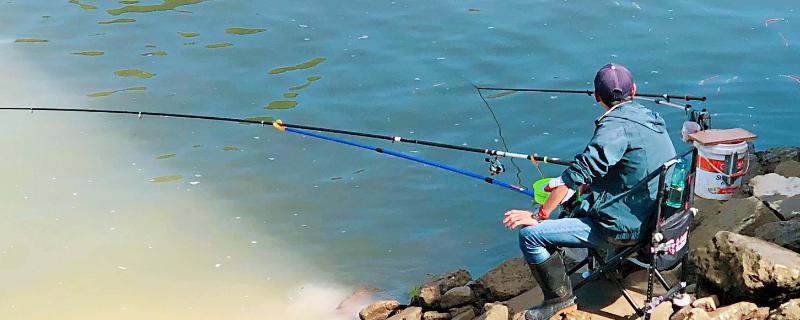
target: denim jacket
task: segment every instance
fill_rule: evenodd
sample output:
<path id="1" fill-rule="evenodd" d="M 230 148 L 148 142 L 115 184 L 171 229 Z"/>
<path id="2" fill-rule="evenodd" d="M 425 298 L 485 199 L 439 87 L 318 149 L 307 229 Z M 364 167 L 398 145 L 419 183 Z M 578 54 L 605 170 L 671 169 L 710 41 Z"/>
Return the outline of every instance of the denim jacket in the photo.
<path id="1" fill-rule="evenodd" d="M 618 240 L 631 240 L 640 239 L 645 231 L 656 206 L 657 178 L 646 186 L 633 191 L 615 203 L 608 203 L 609 199 L 628 190 L 635 184 L 664 163 L 675 156 L 675 150 L 667 132 L 664 121 L 659 114 L 648 109 L 636 102 L 627 102 L 618 105 L 596 120 L 594 135 L 583 152 L 577 155 L 569 167 L 562 173 L 561 178 L 568 187 L 575 190 L 582 184 L 588 184 L 592 194 L 576 209 L 595 219 L 605 230 L 608 236 Z"/>

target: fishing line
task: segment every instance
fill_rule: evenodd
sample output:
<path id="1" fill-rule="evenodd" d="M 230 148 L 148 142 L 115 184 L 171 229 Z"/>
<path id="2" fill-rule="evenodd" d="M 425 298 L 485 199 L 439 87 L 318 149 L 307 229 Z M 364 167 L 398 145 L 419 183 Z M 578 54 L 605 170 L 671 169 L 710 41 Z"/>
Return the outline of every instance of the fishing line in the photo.
<path id="1" fill-rule="evenodd" d="M 508 153 L 509 149 L 504 136 L 503 135 L 501 126 L 493 110 L 485 98 L 480 90 L 477 91 L 481 99 L 490 113 L 496 125 L 498 134 L 504 149 Z M 518 184 L 522 185 L 521 176 L 521 169 L 516 163 L 513 158 L 509 159 L 516 170 L 516 176 Z M 479 87 L 473 84 L 476 89 Z"/>
<path id="2" fill-rule="evenodd" d="M 478 90 L 506 91 L 525 92 L 561 93 L 585 94 L 590 96 L 594 94 L 594 91 L 590 90 L 553 89 L 529 88 L 513 88 L 491 87 L 486 87 L 476 86 Z M 641 93 L 637 92 L 634 96 L 656 98 L 662 98 L 668 102 L 673 99 L 688 101 L 695 100 L 702 101 L 706 101 L 708 97 L 704 96 L 681 95 L 667 94 Z"/>

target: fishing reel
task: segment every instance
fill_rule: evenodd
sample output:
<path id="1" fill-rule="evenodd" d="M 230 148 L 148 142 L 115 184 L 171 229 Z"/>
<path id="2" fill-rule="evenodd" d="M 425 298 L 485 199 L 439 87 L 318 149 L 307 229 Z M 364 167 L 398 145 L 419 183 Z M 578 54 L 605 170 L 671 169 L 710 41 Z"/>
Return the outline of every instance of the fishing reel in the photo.
<path id="1" fill-rule="evenodd" d="M 489 171 L 492 176 L 505 172 L 505 168 L 503 164 L 500 161 L 498 157 L 490 158 L 486 157 L 485 161 L 489 163 Z"/>

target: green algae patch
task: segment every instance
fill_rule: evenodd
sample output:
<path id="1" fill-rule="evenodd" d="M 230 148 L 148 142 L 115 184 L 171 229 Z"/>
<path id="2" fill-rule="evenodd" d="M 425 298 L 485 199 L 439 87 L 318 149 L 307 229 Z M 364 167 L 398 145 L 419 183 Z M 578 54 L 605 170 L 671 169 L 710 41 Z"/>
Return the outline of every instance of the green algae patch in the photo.
<path id="1" fill-rule="evenodd" d="M 45 43 L 50 41 L 45 39 L 27 38 L 20 38 L 22 39 L 17 39 L 16 38 L 15 43 Z"/>
<path id="2" fill-rule="evenodd" d="M 314 75 L 307 78 L 307 80 L 311 82 L 316 81 L 320 79 L 321 79 L 321 75 Z"/>
<path id="3" fill-rule="evenodd" d="M 480 12 L 480 9 L 476 8 L 469 8 L 468 11 L 471 12 Z"/>
<path id="4" fill-rule="evenodd" d="M 286 98 L 294 98 L 298 96 L 298 93 L 290 92 L 286 93 L 285 93 L 282 95 Z"/>
<path id="5" fill-rule="evenodd" d="M 128 13 L 145 13 L 149 12 L 162 11 L 173 10 L 179 7 L 188 5 L 197 4 L 202 2 L 205 0 L 163 0 L 161 4 L 149 5 L 127 5 L 123 7 L 114 9 L 109 9 L 105 11 L 114 16 L 123 14 Z"/>
<path id="6" fill-rule="evenodd" d="M 156 50 L 158 51 L 149 52 L 141 54 L 141 56 L 166 56 L 167 54 L 167 52 L 163 50 Z"/>
<path id="7" fill-rule="evenodd" d="M 278 74 L 286 72 L 311 68 L 327 60 L 321 57 L 317 57 L 308 61 L 292 66 L 282 67 L 276 68 L 269 71 L 269 74 Z"/>
<path id="8" fill-rule="evenodd" d="M 241 149 L 237 147 L 231 146 L 227 146 L 223 148 L 222 149 L 222 150 L 227 151 L 240 151 Z"/>
<path id="9" fill-rule="evenodd" d="M 171 158 L 176 156 L 176 154 L 164 154 L 156 157 L 157 160 L 159 160 Z"/>
<path id="10" fill-rule="evenodd" d="M 41 17 L 41 18 L 46 19 L 48 19 L 52 17 L 48 15 L 44 15 L 42 16 Z"/>
<path id="11" fill-rule="evenodd" d="M 127 5 L 131 5 L 139 3 L 139 1 L 137 0 L 122 0 L 117 2 L 121 3 L 119 4 Z"/>
<path id="12" fill-rule="evenodd" d="M 87 94 L 88 97 L 104 97 L 109 96 L 115 93 L 126 91 L 142 91 L 146 90 L 146 87 L 142 86 L 137 86 L 135 87 L 131 87 L 123 89 L 116 90 L 110 91 L 104 91 L 92 93 Z"/>
<path id="13" fill-rule="evenodd" d="M 244 35 L 254 34 L 266 31 L 266 29 L 260 28 L 247 28 L 231 27 L 233 28 L 229 28 L 225 29 L 225 32 L 229 34 Z"/>
<path id="14" fill-rule="evenodd" d="M 161 183 L 175 181 L 179 180 L 183 178 L 181 175 L 167 175 L 163 176 L 160 176 L 151 178 L 149 181 L 153 183 Z"/>
<path id="15" fill-rule="evenodd" d="M 200 144 L 196 144 L 191 146 L 193 147 L 191 148 L 199 148 L 203 146 Z"/>
<path id="16" fill-rule="evenodd" d="M 209 44 L 204 47 L 212 49 L 228 47 L 234 45 L 231 43 L 215 43 L 213 44 Z"/>
<path id="17" fill-rule="evenodd" d="M 268 123 L 270 123 L 274 121 L 274 119 L 273 117 L 265 116 L 261 116 L 259 117 L 255 117 L 245 118 L 244 120 L 261 122 Z M 242 124 L 251 124 L 253 123 L 243 122 L 239 122 Z"/>
<path id="18" fill-rule="evenodd" d="M 157 46 L 152 44 L 149 44 L 145 45 L 145 48 L 156 48 Z"/>
<path id="19" fill-rule="evenodd" d="M 182 44 L 186 46 L 192 45 L 194 45 L 197 43 L 195 42 L 186 42 Z"/>
<path id="20" fill-rule="evenodd" d="M 70 53 L 73 55 L 93 56 L 101 56 L 105 54 L 103 51 L 86 51 L 82 52 L 76 52 Z"/>
<path id="21" fill-rule="evenodd" d="M 93 5 L 79 2 L 78 0 L 69 0 L 68 3 L 79 5 L 80 8 L 86 10 L 92 10 L 97 9 L 97 7 Z"/>
<path id="22" fill-rule="evenodd" d="M 294 91 L 300 90 L 305 88 L 309 86 L 311 83 L 311 81 L 309 81 L 301 85 L 298 85 L 290 87 L 289 90 Z"/>
<path id="23" fill-rule="evenodd" d="M 337 177 L 331 177 L 330 180 L 333 181 L 341 180 L 343 178 L 339 176 L 335 176 Z"/>
<path id="24" fill-rule="evenodd" d="M 191 37 L 195 37 L 199 36 L 199 33 L 197 32 L 182 32 L 180 31 L 176 33 L 178 34 L 182 37 L 191 38 Z"/>
<path id="25" fill-rule="evenodd" d="M 293 108 L 299 104 L 295 101 L 287 100 L 276 100 L 278 101 L 273 101 L 269 102 L 267 106 L 264 108 L 269 109 L 288 109 Z"/>
<path id="26" fill-rule="evenodd" d="M 115 19 L 106 21 L 99 21 L 98 24 L 105 25 L 114 24 L 118 24 L 131 23 L 136 22 L 136 20 L 131 18 L 117 18 L 119 19 Z"/>
<path id="27" fill-rule="evenodd" d="M 512 90 L 507 90 L 494 94 L 484 97 L 487 99 L 493 99 L 498 98 L 516 93 L 516 91 Z"/>
<path id="28" fill-rule="evenodd" d="M 124 70 L 119 70 L 114 72 L 115 75 L 121 77 L 132 77 L 145 78 L 143 79 L 150 78 L 156 76 L 156 74 L 147 72 L 137 69 L 122 69 Z"/>

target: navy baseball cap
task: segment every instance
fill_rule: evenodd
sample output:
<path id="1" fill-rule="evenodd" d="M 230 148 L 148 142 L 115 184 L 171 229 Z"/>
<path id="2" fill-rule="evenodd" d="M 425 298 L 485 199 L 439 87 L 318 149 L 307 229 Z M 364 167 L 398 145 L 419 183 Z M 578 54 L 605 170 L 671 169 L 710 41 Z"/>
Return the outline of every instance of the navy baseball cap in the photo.
<path id="1" fill-rule="evenodd" d="M 632 75 L 628 69 L 619 64 L 609 63 L 598 70 L 594 80 L 595 91 L 602 101 L 608 104 L 615 101 L 621 101 L 631 96 L 634 84 Z"/>

